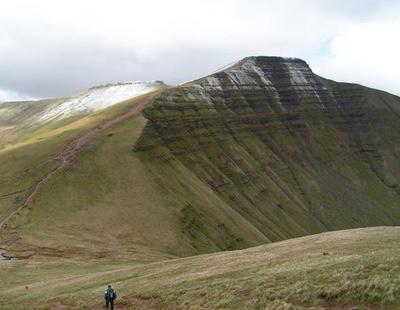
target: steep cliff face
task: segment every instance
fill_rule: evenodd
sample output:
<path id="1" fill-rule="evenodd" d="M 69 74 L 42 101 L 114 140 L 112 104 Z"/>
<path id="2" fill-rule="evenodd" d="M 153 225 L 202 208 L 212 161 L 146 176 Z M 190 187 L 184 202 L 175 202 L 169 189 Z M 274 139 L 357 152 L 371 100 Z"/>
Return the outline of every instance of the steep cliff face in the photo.
<path id="1" fill-rule="evenodd" d="M 400 224 L 400 157 L 400 98 L 383 92 L 352 84 L 332 82 L 315 75 L 303 60 L 275 57 L 249 57 L 211 75 L 165 91 L 144 113 L 148 121 L 134 149 L 149 166 L 155 164 L 169 166 L 182 165 L 226 203 L 237 215 L 244 218 L 269 240 L 278 240 L 322 231 L 364 226 Z M 168 181 L 169 176 L 158 172 L 156 176 L 165 187 L 171 186 Z M 207 201 L 198 201 L 197 208 L 201 208 Z"/>

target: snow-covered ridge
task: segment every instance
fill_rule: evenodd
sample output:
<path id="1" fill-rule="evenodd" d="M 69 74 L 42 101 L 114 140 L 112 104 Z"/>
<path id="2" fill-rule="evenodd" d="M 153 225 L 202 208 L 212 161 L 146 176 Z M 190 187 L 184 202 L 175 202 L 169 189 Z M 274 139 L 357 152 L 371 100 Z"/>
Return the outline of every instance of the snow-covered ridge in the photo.
<path id="1" fill-rule="evenodd" d="M 160 81 L 132 81 L 130 82 L 124 82 L 107 84 L 95 86 L 75 96 L 71 97 L 55 106 L 49 106 L 47 110 L 39 117 L 39 121 L 43 122 L 59 118 L 65 118 L 86 112 L 99 111 L 117 103 L 131 98 L 139 96 L 158 89 L 164 85 L 164 83 Z"/>
<path id="2" fill-rule="evenodd" d="M 220 77 L 217 75 L 222 72 L 225 73 L 227 78 L 231 80 L 234 84 L 246 87 L 250 85 L 257 87 L 260 82 L 254 79 L 254 75 L 257 75 L 260 81 L 265 85 L 272 85 L 271 79 L 273 72 L 267 68 L 278 64 L 284 68 L 283 70 L 294 85 L 304 85 L 308 83 L 307 79 L 304 74 L 308 74 L 311 70 L 306 62 L 302 59 L 290 57 L 268 56 L 250 56 L 231 63 L 217 70 L 206 76 L 179 84 L 178 86 L 190 85 L 196 87 L 207 87 L 220 88 Z"/>
<path id="3" fill-rule="evenodd" d="M 298 58 L 294 58 L 271 56 L 250 56 L 226 66 L 205 77 L 193 81 L 187 85 L 196 89 L 196 96 L 200 99 L 212 106 L 213 102 L 213 97 L 220 92 L 221 96 L 224 96 L 224 89 L 228 88 L 240 90 L 247 89 L 266 89 L 277 98 L 277 102 L 279 102 L 279 93 L 277 88 L 291 88 L 297 91 L 306 91 L 309 93 L 316 93 L 314 87 L 316 84 L 314 76 L 306 62 Z"/>

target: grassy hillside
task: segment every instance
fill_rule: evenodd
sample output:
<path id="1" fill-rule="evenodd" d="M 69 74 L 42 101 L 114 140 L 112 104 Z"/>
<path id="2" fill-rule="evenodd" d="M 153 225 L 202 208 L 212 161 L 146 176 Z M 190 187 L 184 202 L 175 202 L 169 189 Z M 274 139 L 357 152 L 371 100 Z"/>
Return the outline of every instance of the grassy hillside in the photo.
<path id="1" fill-rule="evenodd" d="M 0 309 L 100 309 L 102 305 L 102 293 L 106 283 L 112 283 L 119 293 L 117 309 L 321 309 L 367 309 L 398 309 L 400 305 L 400 227 L 379 227 L 326 233 L 269 244 L 244 250 L 211 254 L 181 259 L 176 259 L 145 264 L 129 260 L 94 260 L 90 261 L 57 259 L 34 259 L 26 261 L 10 261 L 0 264 Z"/>
<path id="2" fill-rule="evenodd" d="M 147 121 L 139 113 L 101 131 L 79 150 L 72 164 L 44 182 L 25 208 L 8 221 L 1 233 L 3 245 L 16 256 L 44 255 L 58 257 L 107 257 L 112 256 L 135 257 L 139 260 L 152 260 L 174 256 L 182 256 L 228 249 L 246 247 L 268 242 L 267 238 L 234 212 L 217 196 L 181 164 L 165 166 L 161 163 L 154 163 L 150 166 L 143 163 L 141 155 L 133 152 L 133 146 Z M 121 104 L 90 118 L 86 117 L 60 128 L 61 136 L 55 134 L 54 130 L 46 132 L 48 136 L 40 143 L 29 143 L 38 136 L 0 152 L 1 161 L 10 163 L 1 168 L 5 183 L 1 194 L 14 193 L 21 188 L 27 188 L 23 192 L 7 196 L 0 200 L 3 218 L 20 205 L 32 191 L 30 186 L 53 169 L 57 163 L 39 164 L 58 153 L 74 137 L 83 135 L 94 127 L 122 114 L 150 97 L 144 96 Z M 30 169 L 27 174 L 12 180 L 13 173 Z M 160 181 L 158 173 L 170 177 Z M 167 184 L 175 188 L 172 192 L 167 188 Z"/>
<path id="3" fill-rule="evenodd" d="M 328 233 L 301 238 L 296 237 L 329 231 L 368 226 L 394 226 L 400 224 L 400 97 L 353 84 L 339 83 L 316 76 L 302 60 L 271 57 L 249 57 L 222 71 L 190 83 L 175 87 L 163 87 L 157 91 L 116 104 L 99 112 L 32 124 L 36 108 L 41 111 L 58 102 L 50 100 L 33 107 L 28 103 L 20 103 L 14 116 L 6 115 L 3 110 L 0 114 L 0 250 L 21 259 L 0 262 L 0 309 L 7 309 L 99 309 L 102 291 L 107 282 L 113 282 L 120 293 L 119 304 L 127 309 L 295 309 L 308 308 L 349 309 L 357 305 L 366 309 L 394 309 L 399 306 L 400 263 L 400 229 L 394 227 L 361 229 Z"/>
<path id="4" fill-rule="evenodd" d="M 327 81 L 315 75 L 302 60 L 271 57 L 251 57 L 215 74 L 181 86 L 168 88 L 114 105 L 98 113 L 50 122 L 17 135 L 14 140 L 0 149 L 0 245 L 16 256 L 31 256 L 107 258 L 111 256 L 145 261 L 245 248 L 266 243 L 325 231 L 379 225 L 398 225 L 400 221 L 400 163 L 398 155 L 400 150 L 400 99 L 392 95 L 357 85 Z"/>

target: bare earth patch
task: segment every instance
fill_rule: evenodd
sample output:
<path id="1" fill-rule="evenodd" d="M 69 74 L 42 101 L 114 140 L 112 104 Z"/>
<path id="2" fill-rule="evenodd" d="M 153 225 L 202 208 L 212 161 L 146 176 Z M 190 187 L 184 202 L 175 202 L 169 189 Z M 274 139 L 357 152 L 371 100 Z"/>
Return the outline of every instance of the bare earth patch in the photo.
<path id="1" fill-rule="evenodd" d="M 114 308 L 117 309 L 143 309 L 150 310 L 163 309 L 157 303 L 149 299 L 135 298 L 124 298 L 116 301 Z M 92 310 L 105 309 L 105 305 L 103 301 L 102 303 L 98 303 L 94 305 L 90 308 Z"/>

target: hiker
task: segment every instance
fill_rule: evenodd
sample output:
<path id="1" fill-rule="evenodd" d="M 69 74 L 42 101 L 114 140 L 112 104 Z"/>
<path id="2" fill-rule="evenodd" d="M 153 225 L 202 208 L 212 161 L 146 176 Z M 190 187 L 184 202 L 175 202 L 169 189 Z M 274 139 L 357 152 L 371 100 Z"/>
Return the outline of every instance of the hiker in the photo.
<path id="1" fill-rule="evenodd" d="M 115 309 L 114 308 L 114 301 L 117 297 L 116 291 L 110 286 L 112 285 L 108 285 L 108 286 L 104 293 L 104 297 L 106 302 L 106 309 L 109 309 L 109 305 L 111 306 L 111 310 Z"/>

